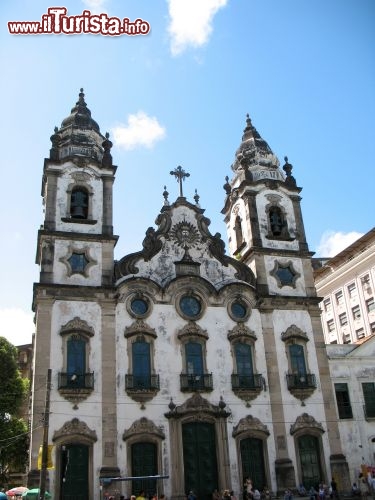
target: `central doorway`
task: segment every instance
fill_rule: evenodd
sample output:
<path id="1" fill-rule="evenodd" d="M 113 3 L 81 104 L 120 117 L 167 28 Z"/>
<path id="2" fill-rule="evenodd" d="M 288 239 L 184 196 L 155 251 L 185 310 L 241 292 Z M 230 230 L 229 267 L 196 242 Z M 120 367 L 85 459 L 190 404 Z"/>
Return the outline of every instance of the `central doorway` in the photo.
<path id="1" fill-rule="evenodd" d="M 211 500 L 213 491 L 218 488 L 218 478 L 217 467 L 215 429 L 213 424 L 202 422 L 190 422 L 182 425 L 183 451 L 185 491 L 187 495 L 191 489 L 199 500 Z"/>

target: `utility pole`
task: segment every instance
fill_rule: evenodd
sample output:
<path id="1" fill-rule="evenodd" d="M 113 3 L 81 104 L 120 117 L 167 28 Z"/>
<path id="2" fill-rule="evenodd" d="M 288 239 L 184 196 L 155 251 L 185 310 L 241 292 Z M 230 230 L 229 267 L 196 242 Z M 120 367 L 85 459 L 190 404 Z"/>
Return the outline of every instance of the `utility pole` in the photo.
<path id="1" fill-rule="evenodd" d="M 51 369 L 48 369 L 47 377 L 46 394 L 45 407 L 43 423 L 43 430 L 42 453 L 42 461 L 40 473 L 39 494 L 38 500 L 45 500 L 46 483 L 46 479 L 48 463 L 48 439 L 49 425 L 50 403 L 51 381 Z"/>

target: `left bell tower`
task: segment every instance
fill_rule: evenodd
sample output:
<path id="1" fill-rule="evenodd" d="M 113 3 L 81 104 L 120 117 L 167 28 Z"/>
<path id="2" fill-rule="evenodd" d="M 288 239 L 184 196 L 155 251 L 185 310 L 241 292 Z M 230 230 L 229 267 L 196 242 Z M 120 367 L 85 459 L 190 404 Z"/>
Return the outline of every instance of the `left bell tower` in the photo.
<path id="1" fill-rule="evenodd" d="M 100 132 L 99 126 L 92 118 L 81 89 L 78 100 L 68 117 L 63 120 L 59 130 L 56 126 L 51 139 L 52 145 L 49 158 L 45 159 L 42 184 L 42 193 L 45 210 L 44 224 L 38 234 L 37 262 L 40 266 L 40 283 L 66 284 L 71 283 L 97 286 L 111 284 L 113 271 L 113 249 L 117 239 L 113 237 L 113 224 L 112 191 L 116 168 L 112 163 L 111 149 L 112 144 L 107 133 L 105 138 Z M 95 240 L 98 245 L 92 245 Z"/>
<path id="2" fill-rule="evenodd" d="M 113 234 L 113 213 L 112 198 L 116 169 L 112 162 L 110 134 L 102 134 L 85 101 L 84 91 L 80 89 L 79 97 L 69 116 L 62 121 L 60 128 L 55 127 L 49 157 L 44 160 L 42 187 L 44 222 L 38 232 L 36 260 L 40 270 L 39 282 L 34 284 L 33 298 L 36 326 L 34 354 L 32 415 L 29 486 L 34 487 L 39 485 L 38 452 L 44 438 L 41 417 L 44 413 L 46 393 L 50 392 L 49 446 L 53 446 L 53 470 L 48 472 L 47 488 L 55 492 L 59 498 L 68 495 L 72 486 L 64 475 L 68 453 L 78 453 L 85 458 L 84 466 L 80 471 L 86 498 L 94 498 L 93 484 L 94 470 L 108 471 L 111 475 L 118 473 L 116 451 L 109 453 L 103 450 L 116 450 L 116 388 L 114 384 L 116 367 L 115 328 L 114 251 L 118 237 Z M 102 402 L 111 416 L 110 424 L 102 422 L 107 416 L 100 411 Z M 73 434 L 77 428 L 77 436 L 71 442 L 66 436 L 67 427 Z M 52 381 L 48 388 L 48 375 Z M 104 426 L 103 432 L 96 432 Z"/>

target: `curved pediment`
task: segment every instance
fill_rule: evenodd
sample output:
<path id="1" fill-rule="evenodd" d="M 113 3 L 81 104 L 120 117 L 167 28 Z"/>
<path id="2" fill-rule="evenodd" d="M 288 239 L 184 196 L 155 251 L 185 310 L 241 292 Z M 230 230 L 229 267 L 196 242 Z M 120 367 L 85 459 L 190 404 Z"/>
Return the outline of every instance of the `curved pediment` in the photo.
<path id="1" fill-rule="evenodd" d="M 130 254 L 115 263 L 115 280 L 122 281 L 135 276 L 139 278 L 146 277 L 163 287 L 180 276 L 190 276 L 201 277 L 213 285 L 215 289 L 219 289 L 229 283 L 242 282 L 255 286 L 255 276 L 248 266 L 225 254 L 225 244 L 221 237 L 220 233 L 211 234 L 209 230 L 210 220 L 203 215 L 203 210 L 197 205 L 190 204 L 184 197 L 179 197 L 175 203 L 171 205 L 164 206 L 156 220 L 157 228 L 148 227 L 142 244 L 143 250 Z"/>

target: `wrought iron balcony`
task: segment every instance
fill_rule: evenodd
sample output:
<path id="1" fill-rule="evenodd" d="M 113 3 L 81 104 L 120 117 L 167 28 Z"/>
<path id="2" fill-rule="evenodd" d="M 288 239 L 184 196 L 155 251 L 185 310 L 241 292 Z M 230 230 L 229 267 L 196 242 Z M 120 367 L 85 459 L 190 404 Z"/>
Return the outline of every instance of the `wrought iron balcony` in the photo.
<path id="1" fill-rule="evenodd" d="M 286 374 L 287 381 L 287 385 L 289 390 L 301 390 L 306 389 L 310 390 L 316 388 L 316 378 L 314 374 L 310 374 L 305 373 L 305 374 Z"/>
<path id="2" fill-rule="evenodd" d="M 159 375 L 155 374 L 145 375 L 138 375 L 127 374 L 125 377 L 125 387 L 127 391 L 158 391 L 160 387 L 159 380 Z"/>
<path id="3" fill-rule="evenodd" d="M 212 374 L 180 374 L 180 383 L 181 391 L 185 392 L 196 391 L 211 391 L 213 388 L 212 378 Z"/>
<path id="4" fill-rule="evenodd" d="M 232 386 L 232 390 L 261 390 L 264 385 L 264 380 L 261 374 L 244 375 L 236 374 L 232 374 L 231 378 Z"/>
<path id="5" fill-rule="evenodd" d="M 94 387 L 94 372 L 81 374 L 77 373 L 68 373 L 60 372 L 58 375 L 58 389 L 61 390 L 69 389 L 67 390 L 82 389 L 87 389 L 92 390 Z"/>

